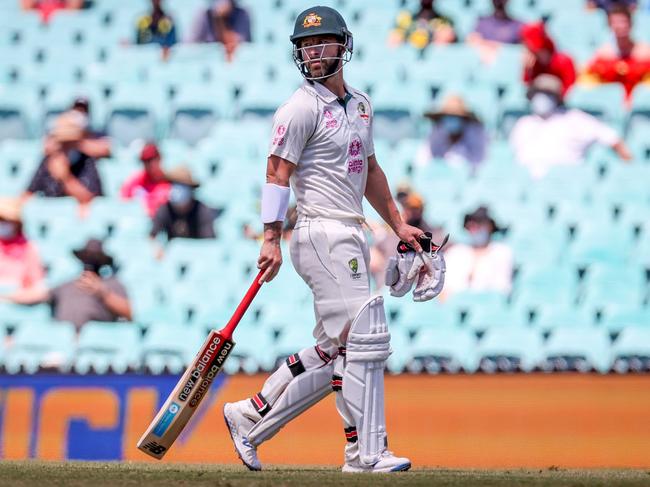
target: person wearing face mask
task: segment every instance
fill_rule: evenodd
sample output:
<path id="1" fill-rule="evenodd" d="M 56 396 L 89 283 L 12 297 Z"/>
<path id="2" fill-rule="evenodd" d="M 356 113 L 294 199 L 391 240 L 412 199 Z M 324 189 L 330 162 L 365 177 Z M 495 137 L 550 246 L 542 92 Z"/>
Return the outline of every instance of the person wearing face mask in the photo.
<path id="1" fill-rule="evenodd" d="M 214 227 L 214 221 L 219 212 L 196 199 L 194 192 L 199 186 L 198 182 L 194 180 L 192 174 L 186 166 L 179 166 L 166 173 L 167 181 L 171 183 L 171 188 L 169 192 L 169 200 L 157 210 L 150 235 L 152 239 L 162 232 L 166 233 L 167 241 L 176 238 L 189 238 L 193 239 L 216 238 Z"/>
<path id="2" fill-rule="evenodd" d="M 416 154 L 415 163 L 419 166 L 427 165 L 433 158 L 443 159 L 448 163 L 453 165 L 470 164 L 474 170 L 484 159 L 488 140 L 485 128 L 476 115 L 467 108 L 463 99 L 457 95 L 450 95 L 443 102 L 439 110 L 430 110 L 423 115 L 433 122 L 432 129 L 428 138 L 422 145 Z"/>
<path id="3" fill-rule="evenodd" d="M 0 197 L 0 296 L 18 291 L 36 291 L 44 289 L 44 271 L 37 248 L 24 236 L 21 214 L 21 206 L 19 198 Z"/>
<path id="4" fill-rule="evenodd" d="M 126 200 L 135 199 L 141 200 L 151 218 L 155 217 L 158 208 L 168 201 L 171 184 L 167 179 L 162 167 L 162 160 L 158 148 L 155 144 L 150 142 L 144 145 L 140 153 L 140 160 L 144 168 L 132 175 L 123 185 L 120 191 L 121 198 Z"/>
<path id="5" fill-rule="evenodd" d="M 76 279 L 62 284 L 49 290 L 44 288 L 38 290 L 18 291 L 7 297 L 14 303 L 27 305 L 48 302 L 52 308 L 52 313 L 55 320 L 71 322 L 79 329 L 86 323 L 90 321 L 100 321 L 111 322 L 121 319 L 132 320 L 132 314 L 130 302 L 125 289 L 115 275 L 113 264 L 113 258 L 104 251 L 102 241 L 90 238 L 82 248 L 73 250 L 73 254 L 82 263 L 83 271 Z"/>
<path id="6" fill-rule="evenodd" d="M 496 233 L 502 231 L 491 216 L 487 207 L 482 206 L 464 216 L 464 227 L 466 231 L 466 243 L 458 243 L 449 248 L 445 254 L 447 264 L 446 283 L 443 293 L 447 297 L 461 291 L 494 291 L 509 293 L 512 285 L 513 259 L 513 253 L 511 248 L 505 244 L 493 241 L 492 236 Z"/>
<path id="7" fill-rule="evenodd" d="M 526 55 L 524 65 L 523 80 L 528 86 L 538 76 L 542 74 L 550 74 L 558 77 L 562 82 L 562 96 L 565 96 L 570 87 L 576 82 L 576 73 L 573 61 L 567 54 L 557 51 L 554 43 L 546 31 L 545 26 L 543 22 L 527 24 L 522 30 L 522 34 L 523 42 L 526 48 Z"/>
<path id="8" fill-rule="evenodd" d="M 528 168 L 532 178 L 543 178 L 552 167 L 558 165 L 576 165 L 582 163 L 590 147 L 597 143 L 611 147 L 623 161 L 629 161 L 632 157 L 627 147 L 616 131 L 603 123 L 593 116 L 579 109 L 567 109 L 564 105 L 562 81 L 554 75 L 542 74 L 533 81 L 528 92 L 531 114 L 521 117 L 515 124 L 510 134 L 510 143 L 517 161 Z"/>
<path id="9" fill-rule="evenodd" d="M 494 59 L 501 44 L 517 44 L 521 43 L 521 31 L 523 23 L 511 17 L 507 11 L 507 0 L 492 0 L 493 8 L 493 13 L 488 16 L 483 16 L 479 18 L 473 32 L 467 36 L 467 43 L 477 47 L 483 61 L 490 64 Z"/>

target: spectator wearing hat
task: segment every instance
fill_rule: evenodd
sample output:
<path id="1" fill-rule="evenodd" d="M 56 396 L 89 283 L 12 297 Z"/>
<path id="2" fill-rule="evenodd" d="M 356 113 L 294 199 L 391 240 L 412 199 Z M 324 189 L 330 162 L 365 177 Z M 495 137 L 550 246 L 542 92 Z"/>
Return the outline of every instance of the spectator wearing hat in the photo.
<path id="1" fill-rule="evenodd" d="M 140 159 L 143 165 L 143 169 L 132 175 L 123 185 L 120 191 L 121 197 L 126 200 L 133 199 L 138 199 L 142 201 L 150 217 L 153 218 L 160 207 L 168 201 L 171 185 L 162 169 L 160 152 L 154 143 L 146 143 L 140 154 Z"/>
<path id="2" fill-rule="evenodd" d="M 550 74 L 559 78 L 562 82 L 562 96 L 564 97 L 571 86 L 575 83 L 576 77 L 576 73 L 574 63 L 570 56 L 562 52 L 557 51 L 554 42 L 547 33 L 543 22 L 536 22 L 524 26 L 522 30 L 522 39 L 527 51 L 524 64 L 523 80 L 526 85 L 530 85 L 535 78 L 542 74 Z"/>
<path id="3" fill-rule="evenodd" d="M 421 166 L 429 163 L 432 158 L 442 158 L 448 163 L 453 165 L 470 164 L 474 169 L 484 160 L 488 138 L 485 128 L 476 115 L 468 109 L 463 99 L 457 95 L 450 95 L 443 102 L 439 110 L 428 111 L 424 115 L 433 122 L 432 129 L 427 140 L 421 146 L 416 156 L 416 164 Z"/>
<path id="4" fill-rule="evenodd" d="M 200 9 L 194 22 L 189 41 L 193 43 L 205 43 L 218 42 L 224 45 L 227 60 L 232 61 L 235 52 L 240 42 L 252 42 L 249 11 L 238 5 L 237 0 L 213 0 L 210 7 Z"/>
<path id="5" fill-rule="evenodd" d="M 508 0 L 492 0 L 493 7 L 493 11 L 492 15 L 479 17 L 473 32 L 467 36 L 467 40 L 468 44 L 473 45 L 479 49 L 479 52 L 484 62 L 491 63 L 495 58 L 499 48 L 503 44 L 518 44 L 522 42 L 521 33 L 523 23 L 511 17 L 507 11 L 507 6 Z"/>
<path id="6" fill-rule="evenodd" d="M 491 240 L 494 234 L 502 231 L 491 216 L 488 209 L 483 206 L 464 216 L 464 227 L 467 232 L 467 243 L 458 243 L 449 248 L 445 254 L 447 266 L 444 295 L 449 296 L 462 291 L 494 291 L 509 293 L 512 285 L 513 261 L 513 251 L 507 244 Z"/>
<path id="7" fill-rule="evenodd" d="M 423 49 L 431 44 L 438 45 L 442 45 L 455 42 L 457 37 L 454 28 L 452 19 L 440 13 L 434 6 L 434 0 L 421 0 L 419 9 L 415 12 L 403 11 L 399 12 L 395 22 L 395 26 L 388 39 L 389 45 L 395 46 L 407 43 L 418 49 Z"/>
<path id="8" fill-rule="evenodd" d="M 567 109 L 563 103 L 563 83 L 558 77 L 543 73 L 533 81 L 528 92 L 532 114 L 521 117 L 514 125 L 510 135 L 510 143 L 519 163 L 527 167 L 534 178 L 542 178 L 554 165 L 576 165 L 582 163 L 589 148 L 597 143 L 611 147 L 623 160 L 631 160 L 631 154 L 623 141 L 616 131 L 603 123 L 593 116 L 579 109 Z"/>
<path id="9" fill-rule="evenodd" d="M 44 146 L 44 156 L 41 163 L 27 188 L 25 196 L 30 196 L 35 193 L 45 197 L 73 197 L 83 204 L 89 203 L 94 197 L 102 195 L 101 181 L 96 166 L 95 158 L 87 152 L 85 141 L 87 125 L 87 118 L 78 112 L 72 110 L 62 114 L 56 119 L 52 131 L 46 138 Z"/>
<path id="10" fill-rule="evenodd" d="M 176 27 L 172 17 L 167 14 L 162 7 L 162 0 L 151 0 L 151 12 L 139 17 L 136 24 L 136 44 L 140 45 L 145 44 L 159 44 L 163 51 L 163 58 L 166 59 L 169 53 L 169 49 L 177 42 Z"/>
<path id="11" fill-rule="evenodd" d="M 23 232 L 20 199 L 14 198 L 0 197 L 0 293 L 6 294 L 18 291 L 30 292 L 42 290 L 44 286 L 44 270 L 37 250 L 34 244 L 27 240 Z"/>
<path id="12" fill-rule="evenodd" d="M 93 129 L 91 125 L 91 106 L 89 98 L 83 95 L 78 95 L 73 101 L 70 110 L 81 114 L 84 118 L 84 124 L 86 127 L 84 137 L 80 142 L 83 148 L 83 151 L 92 157 L 97 159 L 111 156 L 111 145 L 110 138 L 102 131 Z"/>
<path id="13" fill-rule="evenodd" d="M 166 178 L 171 184 L 168 202 L 159 207 L 153 220 L 153 225 L 150 235 L 154 239 L 159 233 L 164 232 L 168 240 L 175 238 L 189 238 L 194 239 L 215 238 L 214 221 L 218 215 L 218 211 L 207 206 L 195 198 L 195 189 L 199 187 L 199 183 L 195 181 L 189 169 L 184 166 L 179 166 L 166 173 Z"/>
<path id="14" fill-rule="evenodd" d="M 30 293 L 16 292 L 9 298 L 14 302 L 20 304 L 33 304 L 47 302 L 52 306 L 54 320 L 72 322 L 78 329 L 89 321 L 102 321 L 109 322 L 121 319 L 131 320 L 132 316 L 131 306 L 125 288 L 115 276 L 112 257 L 104 252 L 101 240 L 89 239 L 83 248 L 74 250 L 73 254 L 82 262 L 84 271 L 76 279 L 60 285 L 50 290 L 43 290 L 38 293 Z"/>
<path id="15" fill-rule="evenodd" d="M 383 221 L 381 224 L 371 224 L 373 244 L 370 249 L 370 272 L 378 289 L 384 285 L 384 278 L 386 266 L 389 257 L 394 256 L 399 242 L 399 238 L 395 234 Z M 424 218 L 425 204 L 423 198 L 418 194 L 410 190 L 408 194 L 404 197 L 401 203 L 402 209 L 402 218 L 407 224 L 418 228 L 425 232 L 431 232 L 433 241 L 436 242 L 441 242 L 444 237 L 443 230 L 440 226 L 431 226 Z"/>
<path id="16" fill-rule="evenodd" d="M 650 45 L 643 42 L 635 41 L 632 37 L 632 17 L 629 9 L 622 5 L 615 5 L 607 12 L 608 24 L 615 43 L 606 45 L 599 49 L 595 56 L 588 64 L 584 76 L 580 81 L 590 81 L 602 83 L 620 83 L 624 86 L 629 102 L 633 89 L 639 82 L 650 81 Z"/>

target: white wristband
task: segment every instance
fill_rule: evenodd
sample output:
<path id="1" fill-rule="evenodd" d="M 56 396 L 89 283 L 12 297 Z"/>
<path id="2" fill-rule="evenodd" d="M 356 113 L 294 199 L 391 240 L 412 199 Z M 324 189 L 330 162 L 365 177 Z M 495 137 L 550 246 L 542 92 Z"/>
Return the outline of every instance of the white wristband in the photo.
<path id="1" fill-rule="evenodd" d="M 284 221 L 288 209 L 290 194 L 290 188 L 270 183 L 265 183 L 262 189 L 261 214 L 262 223 L 272 223 L 278 221 Z"/>

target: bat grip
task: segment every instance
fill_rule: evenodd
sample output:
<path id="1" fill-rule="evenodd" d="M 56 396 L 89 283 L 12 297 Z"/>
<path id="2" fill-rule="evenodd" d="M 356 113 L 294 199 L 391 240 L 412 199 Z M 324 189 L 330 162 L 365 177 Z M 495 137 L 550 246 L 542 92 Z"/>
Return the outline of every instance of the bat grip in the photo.
<path id="1" fill-rule="evenodd" d="M 232 334 L 254 298 L 261 287 L 260 280 L 265 270 L 261 270 L 257 275 L 243 298 L 237 307 L 231 318 L 225 326 L 220 332 L 226 340 L 232 340 Z"/>

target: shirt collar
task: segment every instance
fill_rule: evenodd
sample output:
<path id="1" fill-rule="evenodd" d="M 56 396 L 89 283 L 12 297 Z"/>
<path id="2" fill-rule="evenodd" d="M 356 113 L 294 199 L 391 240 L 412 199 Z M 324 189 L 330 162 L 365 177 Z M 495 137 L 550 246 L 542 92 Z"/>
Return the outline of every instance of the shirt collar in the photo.
<path id="1" fill-rule="evenodd" d="M 332 103 L 338 100 L 338 96 L 333 93 L 321 83 L 315 81 L 311 83 L 305 80 L 303 86 L 309 91 L 313 93 L 327 103 Z M 352 91 L 346 82 L 344 85 L 346 91 L 349 95 L 349 97 L 346 96 L 346 100 L 351 99 L 354 95 Z"/>

